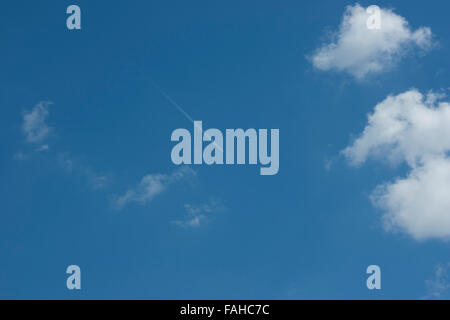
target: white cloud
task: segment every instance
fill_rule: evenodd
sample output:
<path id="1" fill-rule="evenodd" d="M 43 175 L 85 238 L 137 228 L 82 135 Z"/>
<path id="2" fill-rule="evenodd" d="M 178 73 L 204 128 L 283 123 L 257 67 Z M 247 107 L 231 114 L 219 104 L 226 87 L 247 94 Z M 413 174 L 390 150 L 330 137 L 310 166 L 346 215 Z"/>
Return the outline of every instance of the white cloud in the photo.
<path id="1" fill-rule="evenodd" d="M 393 182 L 378 186 L 372 196 L 374 203 L 385 211 L 383 219 L 386 230 L 394 230 L 397 228 L 406 231 L 413 237 L 418 240 L 430 238 L 437 238 L 446 239 L 450 238 L 450 159 L 441 157 L 429 158 L 421 165 L 412 169 L 406 178 L 400 178 Z"/>
<path id="2" fill-rule="evenodd" d="M 437 101 L 443 97 L 430 92 L 425 98 L 418 90 L 413 89 L 396 96 L 389 96 L 375 107 L 373 114 L 368 116 L 368 123 L 362 135 L 352 145 L 344 150 L 344 154 L 356 165 L 363 163 L 369 156 L 385 157 L 394 162 L 406 161 L 412 168 L 422 161 L 425 155 L 443 155 L 450 150 L 450 103 Z"/>
<path id="3" fill-rule="evenodd" d="M 163 174 L 151 174 L 144 176 L 136 187 L 128 190 L 122 196 L 114 196 L 113 199 L 114 206 L 118 209 L 122 209 L 126 204 L 134 202 L 143 205 L 152 200 L 156 196 L 164 192 L 173 184 L 189 177 L 195 176 L 195 171 L 188 167 L 181 167 L 169 175 Z"/>
<path id="4" fill-rule="evenodd" d="M 377 187 L 372 196 L 373 203 L 384 210 L 383 222 L 387 230 L 402 230 L 419 240 L 430 238 L 450 239 L 450 159 L 447 155 L 450 150 L 450 103 L 438 101 L 444 96 L 431 93 L 425 96 L 416 90 L 410 90 L 396 96 L 390 96 L 376 106 L 374 112 L 368 118 L 368 123 L 360 137 L 350 146 L 343 150 L 344 155 L 354 164 L 358 165 L 363 163 L 370 157 L 385 158 L 394 163 L 406 162 L 411 170 L 405 178 L 397 178 L 394 182 L 390 182 Z"/>
<path id="5" fill-rule="evenodd" d="M 47 125 L 46 121 L 49 114 L 48 108 L 53 102 L 40 102 L 30 110 L 23 112 L 23 116 L 22 131 L 25 137 L 25 142 L 28 143 L 34 144 L 43 142 L 48 136 L 52 129 Z M 34 151 L 23 152 L 21 151 L 14 154 L 13 158 L 16 160 L 24 160 L 30 157 L 35 153 L 45 152 L 49 150 L 49 144 L 43 144 L 37 147 L 34 147 Z"/>
<path id="6" fill-rule="evenodd" d="M 48 135 L 51 129 L 46 123 L 46 119 L 49 113 L 48 106 L 52 104 L 51 102 L 39 102 L 34 108 L 27 112 L 23 113 L 23 122 L 22 129 L 25 135 L 26 142 L 35 143 L 43 141 Z"/>
<path id="7" fill-rule="evenodd" d="M 183 220 L 176 220 L 172 221 L 172 223 L 181 227 L 186 228 L 198 227 L 208 222 L 210 213 L 222 211 L 225 209 L 219 200 L 215 199 L 211 199 L 210 201 L 199 205 L 185 204 L 184 207 L 187 213 Z"/>
<path id="8" fill-rule="evenodd" d="M 380 9 L 381 24 L 379 29 L 369 29 L 366 24 L 370 15 L 358 4 L 347 7 L 338 31 L 334 33 L 332 41 L 324 44 L 316 50 L 310 60 L 317 69 L 325 71 L 329 70 L 344 71 L 361 80 L 370 74 L 380 73 L 389 69 L 412 48 L 428 49 L 433 45 L 431 29 L 427 27 L 422 27 L 412 31 L 406 19 L 388 9 Z"/>
<path id="9" fill-rule="evenodd" d="M 435 267 L 434 270 L 433 278 L 429 280 L 426 280 L 427 294 L 423 299 L 446 299 L 450 298 L 449 296 L 450 286 L 450 263 L 445 264 L 440 264 Z"/>

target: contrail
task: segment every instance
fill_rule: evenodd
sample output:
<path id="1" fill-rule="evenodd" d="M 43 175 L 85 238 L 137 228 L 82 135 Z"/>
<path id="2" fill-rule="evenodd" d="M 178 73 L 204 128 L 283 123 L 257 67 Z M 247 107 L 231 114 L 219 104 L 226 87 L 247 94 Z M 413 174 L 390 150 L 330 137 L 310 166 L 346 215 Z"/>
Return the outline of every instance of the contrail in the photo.
<path id="1" fill-rule="evenodd" d="M 150 79 L 153 85 L 166 99 L 168 101 L 190 121 L 192 122 L 197 129 L 202 129 L 198 127 L 198 126 L 189 114 L 175 101 L 159 86 L 157 84 L 154 80 Z M 223 150 L 222 147 L 217 144 L 214 139 L 213 143 L 215 147 L 217 147 L 223 154 Z M 211 141 L 211 136 L 210 136 L 206 133 L 204 133 L 207 138 Z"/>
<path id="2" fill-rule="evenodd" d="M 194 121 L 190 115 L 186 112 L 185 112 L 183 108 L 178 104 L 163 90 L 152 80 L 151 81 L 152 83 L 157 90 L 176 108 L 190 121 L 193 123 L 194 123 Z"/>

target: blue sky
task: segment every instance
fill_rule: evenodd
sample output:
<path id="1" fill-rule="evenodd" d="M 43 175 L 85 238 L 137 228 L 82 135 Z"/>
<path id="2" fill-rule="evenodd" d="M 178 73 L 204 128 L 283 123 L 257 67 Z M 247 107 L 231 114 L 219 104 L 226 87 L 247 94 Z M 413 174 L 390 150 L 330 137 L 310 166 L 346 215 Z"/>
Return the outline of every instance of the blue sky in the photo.
<path id="1" fill-rule="evenodd" d="M 347 70 L 320 70 L 310 59 L 329 39 L 330 32 L 337 31 L 346 7 L 356 3 L 344 1 L 223 2 L 149 1 L 77 1 L 82 13 L 82 30 L 68 30 L 65 26 L 67 1 L 5 1 L 0 14 L 0 38 L 3 44 L 0 56 L 1 155 L 0 176 L 0 298 L 15 299 L 229 299 L 414 299 L 429 296 L 430 284 L 440 279 L 436 271 L 449 263 L 449 242 L 441 237 L 415 238 L 411 232 L 386 230 L 382 222 L 383 211 L 372 204 L 371 193 L 379 185 L 408 175 L 412 168 L 406 163 L 394 164 L 371 160 L 354 168 L 342 152 L 367 126 L 367 114 L 389 95 L 398 95 L 415 87 L 421 93 L 446 90 L 450 77 L 448 4 L 442 1 L 399 1 L 359 2 L 363 8 L 373 4 L 390 9 L 407 20 L 412 31 L 429 26 L 433 36 L 432 49 L 408 48 L 383 71 L 359 78 Z M 193 125 L 155 88 L 155 82 L 195 120 L 202 120 L 204 128 L 280 128 L 280 170 L 276 176 L 260 176 L 258 166 L 191 166 L 192 172 L 144 202 L 131 202 L 119 209 L 113 200 L 138 186 L 145 175 L 169 177 L 181 169 L 171 162 L 171 132 L 179 127 L 193 131 Z M 50 101 L 44 123 L 49 130 L 45 137 L 29 142 L 23 119 L 41 102 Z M 78 264 L 82 271 L 82 291 L 66 289 L 66 266 Z M 366 268 L 374 263 L 382 269 L 382 291 L 366 289 Z M 200 211 L 201 223 L 188 223 Z"/>

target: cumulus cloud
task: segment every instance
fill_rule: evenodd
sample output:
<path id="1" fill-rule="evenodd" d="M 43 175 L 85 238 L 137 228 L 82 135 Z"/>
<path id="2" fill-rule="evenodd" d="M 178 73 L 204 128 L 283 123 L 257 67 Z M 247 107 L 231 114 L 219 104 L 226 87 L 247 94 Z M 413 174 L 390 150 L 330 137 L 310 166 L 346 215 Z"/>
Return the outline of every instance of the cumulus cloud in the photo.
<path id="1" fill-rule="evenodd" d="M 347 6 L 339 29 L 334 33 L 331 41 L 322 45 L 311 57 L 311 61 L 316 68 L 323 71 L 333 70 L 346 72 L 358 79 L 362 79 L 371 74 L 380 73 L 389 69 L 413 48 L 418 48 L 424 51 L 429 49 L 433 45 L 431 29 L 427 27 L 421 27 L 413 31 L 406 20 L 389 9 L 380 8 L 380 29 L 368 28 L 367 24 L 370 14 L 358 4 Z"/>
<path id="2" fill-rule="evenodd" d="M 181 167 L 169 175 L 163 174 L 151 174 L 144 176 L 136 187 L 128 190 L 122 195 L 113 197 L 113 204 L 117 209 L 121 209 L 129 203 L 136 203 L 144 205 L 154 199 L 154 197 L 166 191 L 172 184 L 196 175 L 195 171 L 188 167 Z"/>
<path id="3" fill-rule="evenodd" d="M 374 112 L 368 116 L 368 123 L 363 133 L 353 144 L 344 150 L 344 154 L 356 165 L 363 163 L 370 156 L 385 157 L 394 162 L 406 161 L 412 168 L 422 161 L 426 155 L 443 155 L 450 150 L 450 104 L 446 102 L 440 102 L 443 96 L 431 92 L 425 96 L 415 89 L 413 89 L 396 96 L 389 96 L 375 107 Z"/>
<path id="4" fill-rule="evenodd" d="M 221 202 L 217 199 L 212 199 L 207 202 L 199 205 L 185 204 L 184 208 L 187 213 L 183 220 L 176 220 L 172 221 L 172 223 L 179 226 L 183 228 L 193 228 L 198 227 L 208 222 L 210 213 L 216 212 L 223 211 L 224 207 Z"/>
<path id="5" fill-rule="evenodd" d="M 398 227 L 408 232 L 410 235 L 419 240 L 430 238 L 439 238 L 446 239 L 450 237 L 450 160 L 447 158 L 436 157 L 425 160 L 423 164 L 415 168 L 408 174 L 406 178 L 399 178 L 395 181 L 384 185 L 378 186 L 372 196 L 373 202 L 385 211 L 383 218 L 386 230 L 394 230 Z"/>
<path id="6" fill-rule="evenodd" d="M 442 95 L 430 93 L 425 96 L 414 89 L 395 96 L 390 96 L 376 106 L 373 113 L 368 116 L 368 123 L 360 137 L 350 146 L 343 150 L 343 154 L 355 165 L 359 165 L 365 162 L 370 157 L 387 159 L 393 163 L 406 163 L 411 169 L 407 176 L 379 186 L 375 190 L 372 195 L 373 203 L 384 211 L 383 219 L 385 228 L 389 230 L 402 230 L 419 240 L 430 238 L 450 239 L 450 159 L 448 155 L 450 148 L 450 103 L 441 101 Z"/>
<path id="7" fill-rule="evenodd" d="M 31 109 L 23 114 L 23 122 L 22 129 L 25 136 L 26 142 L 35 143 L 41 142 L 47 137 L 51 130 L 51 128 L 47 125 L 46 120 L 49 114 L 48 107 L 53 103 L 49 102 L 40 102 Z"/>

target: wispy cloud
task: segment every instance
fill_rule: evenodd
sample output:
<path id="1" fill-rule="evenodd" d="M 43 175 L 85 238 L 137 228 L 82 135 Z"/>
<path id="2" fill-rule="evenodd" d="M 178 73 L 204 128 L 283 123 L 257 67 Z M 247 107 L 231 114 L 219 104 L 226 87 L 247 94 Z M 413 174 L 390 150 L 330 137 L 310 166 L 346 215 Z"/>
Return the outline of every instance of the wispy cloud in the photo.
<path id="1" fill-rule="evenodd" d="M 47 144 L 43 144 L 45 145 L 42 145 L 34 150 L 37 152 L 41 152 L 50 150 L 49 149 L 49 145 Z"/>
<path id="2" fill-rule="evenodd" d="M 418 48 L 424 51 L 432 47 L 433 43 L 431 30 L 427 27 L 422 27 L 412 31 L 406 19 L 389 9 L 380 9 L 381 24 L 379 29 L 369 29 L 366 24 L 370 15 L 358 4 L 346 8 L 340 27 L 333 35 L 333 39 L 328 43 L 323 44 L 310 58 L 313 65 L 318 69 L 324 71 L 332 70 L 346 72 L 358 79 L 362 79 L 369 75 L 383 72 L 389 69 L 413 48 Z"/>
<path id="3" fill-rule="evenodd" d="M 427 289 L 427 293 L 424 299 L 450 299 L 450 262 L 445 264 L 440 264 L 435 267 L 434 270 L 432 279 L 427 280 L 425 281 Z"/>
<path id="4" fill-rule="evenodd" d="M 96 190 L 102 189 L 109 185 L 111 182 L 111 178 L 107 175 L 101 174 L 91 173 L 89 174 L 90 178 L 90 183 L 93 189 Z"/>
<path id="5" fill-rule="evenodd" d="M 89 186 L 94 190 L 98 190 L 103 189 L 111 184 L 112 180 L 110 174 L 100 173 L 94 170 L 89 166 L 85 164 L 81 160 L 74 157 L 67 153 L 60 153 L 58 156 L 58 162 L 63 169 L 69 173 L 76 174 L 82 176 L 86 179 Z"/>
<path id="6" fill-rule="evenodd" d="M 116 209 L 121 209 L 130 203 L 137 203 L 141 205 L 144 205 L 153 200 L 158 195 L 164 192 L 172 185 L 183 180 L 196 176 L 196 172 L 188 167 L 184 166 L 177 169 L 171 174 L 151 174 L 145 175 L 137 185 L 137 186 L 128 190 L 122 195 L 113 195 L 113 204 Z"/>
<path id="7" fill-rule="evenodd" d="M 30 110 L 24 111 L 22 115 L 22 124 L 21 128 L 25 138 L 25 143 L 32 146 L 33 150 L 28 147 L 29 150 L 25 152 L 20 151 L 13 155 L 13 159 L 18 160 L 23 160 L 27 159 L 35 153 L 37 153 L 49 150 L 49 144 L 43 144 L 37 147 L 34 145 L 43 143 L 47 138 L 52 130 L 46 122 L 49 115 L 49 106 L 53 104 L 52 102 L 47 102 L 43 101 L 38 103 Z"/>
<path id="8" fill-rule="evenodd" d="M 51 130 L 51 128 L 47 125 L 46 120 L 49 113 L 48 108 L 53 102 L 40 102 L 30 110 L 23 113 L 23 122 L 22 129 L 25 136 L 26 142 L 33 143 L 38 143 L 43 141 L 47 137 Z"/>
<path id="9" fill-rule="evenodd" d="M 28 151 L 26 152 L 20 151 L 13 155 L 13 159 L 18 160 L 24 160 L 30 158 L 34 154 L 48 152 L 50 149 L 49 145 L 46 140 L 52 130 L 47 123 L 47 119 L 49 116 L 49 106 L 53 104 L 52 102 L 47 102 L 43 101 L 38 103 L 30 110 L 25 111 L 23 115 L 22 130 L 25 137 L 25 142 L 28 147 Z M 71 156 L 69 152 L 64 152 L 56 151 L 56 153 L 50 154 L 55 157 L 57 162 L 68 172 L 84 176 L 87 180 L 92 189 L 96 190 L 103 189 L 111 183 L 111 179 L 110 175 L 99 173 L 81 161 L 75 160 L 76 158 Z"/>
<path id="10" fill-rule="evenodd" d="M 192 215 L 188 217 L 187 217 L 183 220 L 174 220 L 173 223 L 174 224 L 184 228 L 197 227 L 198 227 L 206 222 L 206 215 L 200 214 L 195 214 L 197 215 Z"/>
<path id="11" fill-rule="evenodd" d="M 225 208 L 220 200 L 216 199 L 212 199 L 205 203 L 195 205 L 189 204 L 185 204 L 184 207 L 186 213 L 183 219 L 177 220 L 172 221 L 172 223 L 180 227 L 185 228 L 195 228 L 205 224 L 210 220 L 210 214 L 215 213 L 225 210 Z"/>
<path id="12" fill-rule="evenodd" d="M 28 158 L 29 156 L 30 155 L 22 152 L 18 152 L 13 155 L 13 159 L 18 160 L 24 160 Z"/>

